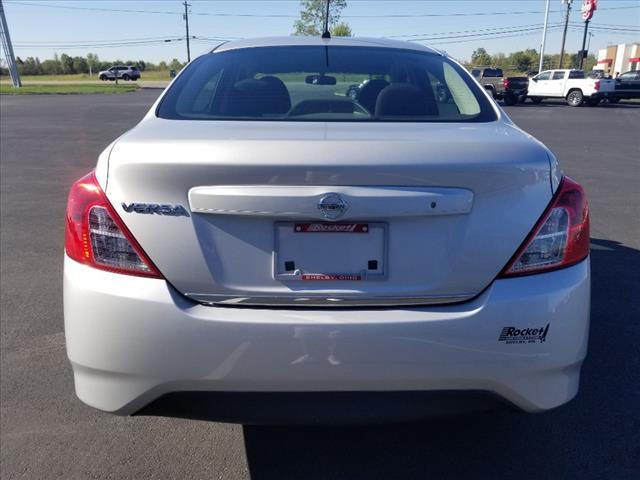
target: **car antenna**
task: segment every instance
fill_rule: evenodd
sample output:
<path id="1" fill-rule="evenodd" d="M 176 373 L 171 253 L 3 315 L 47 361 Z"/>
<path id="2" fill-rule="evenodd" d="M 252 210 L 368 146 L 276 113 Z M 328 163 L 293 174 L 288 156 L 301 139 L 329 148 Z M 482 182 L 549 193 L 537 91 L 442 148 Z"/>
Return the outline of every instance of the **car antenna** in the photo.
<path id="1" fill-rule="evenodd" d="M 326 39 L 330 39 L 331 35 L 329 31 L 329 16 L 330 4 L 330 0 L 326 0 L 326 12 L 324 22 L 324 27 L 323 31 L 322 36 L 321 38 Z"/>

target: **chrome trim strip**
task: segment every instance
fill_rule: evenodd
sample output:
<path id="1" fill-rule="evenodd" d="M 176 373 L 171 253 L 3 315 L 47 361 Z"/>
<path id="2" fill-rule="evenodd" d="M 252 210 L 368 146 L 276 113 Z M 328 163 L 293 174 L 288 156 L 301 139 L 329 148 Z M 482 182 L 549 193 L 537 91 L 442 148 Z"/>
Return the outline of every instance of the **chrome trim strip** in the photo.
<path id="1" fill-rule="evenodd" d="M 473 205 L 474 195 L 471 190 L 461 188 L 445 187 L 349 186 L 226 185 L 192 187 L 188 193 L 190 211 L 194 213 L 223 215 L 277 217 L 283 219 L 296 219 L 332 221 L 336 220 L 373 219 L 396 217 L 455 215 L 470 214 Z M 337 204 L 342 203 L 343 207 L 336 216 L 328 215 L 322 211 L 322 204 L 329 196 Z"/>
<path id="2" fill-rule="evenodd" d="M 474 298 L 477 294 L 468 294 L 444 296 L 396 297 L 389 296 L 369 297 L 329 296 L 301 296 L 292 297 L 282 296 L 254 295 L 250 296 L 186 293 L 186 297 L 207 305 L 214 305 L 227 306 L 234 305 L 257 306 L 318 307 L 339 307 L 402 306 L 413 306 L 458 303 Z"/>

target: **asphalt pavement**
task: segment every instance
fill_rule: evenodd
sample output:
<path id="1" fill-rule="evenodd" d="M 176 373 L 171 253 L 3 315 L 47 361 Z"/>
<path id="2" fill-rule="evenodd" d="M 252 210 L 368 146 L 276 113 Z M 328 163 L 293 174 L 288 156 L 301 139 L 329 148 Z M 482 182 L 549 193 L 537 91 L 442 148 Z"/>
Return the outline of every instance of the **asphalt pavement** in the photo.
<path id="1" fill-rule="evenodd" d="M 587 188 L 592 211 L 592 320 L 589 355 L 584 367 L 580 393 L 574 401 L 549 413 L 531 415 L 495 412 L 398 425 L 347 427 L 257 427 L 152 417 L 118 417 L 95 411 L 75 399 L 71 369 L 64 350 L 62 287 L 63 226 L 67 190 L 73 181 L 92 168 L 100 151 L 141 118 L 160 91 L 147 90 L 123 95 L 0 96 L 1 292 L 0 331 L 0 475 L 3 479 L 26 478 L 176 478 L 227 479 L 492 478 L 538 479 L 543 478 L 621 479 L 638 478 L 640 451 L 640 187 L 640 104 L 624 104 L 595 107 L 571 108 L 559 102 L 521 105 L 505 109 L 517 124 L 548 145 L 559 158 L 565 171 Z"/>

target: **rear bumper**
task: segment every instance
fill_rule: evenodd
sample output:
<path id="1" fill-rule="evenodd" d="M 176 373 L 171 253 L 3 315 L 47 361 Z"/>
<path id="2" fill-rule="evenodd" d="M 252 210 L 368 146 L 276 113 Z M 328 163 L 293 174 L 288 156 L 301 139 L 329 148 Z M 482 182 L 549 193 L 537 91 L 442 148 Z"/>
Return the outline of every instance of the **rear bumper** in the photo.
<path id="1" fill-rule="evenodd" d="M 640 90 L 624 91 L 626 90 L 619 90 L 612 92 L 608 92 L 608 96 L 606 98 L 629 99 L 636 99 L 640 98 Z"/>
<path id="2" fill-rule="evenodd" d="M 131 415 L 170 392 L 483 392 L 499 397 L 526 411 L 540 411 L 559 406 L 574 397 L 578 389 L 580 368 L 587 349 L 590 296 L 589 261 L 551 273 L 496 281 L 478 297 L 463 304 L 393 309 L 269 309 L 203 306 L 185 299 L 163 280 L 130 277 L 93 269 L 65 258 L 64 307 L 68 356 L 73 366 L 77 396 L 86 403 L 102 410 Z M 531 341 L 511 336 L 500 338 L 505 328 L 538 330 L 550 326 L 542 342 L 541 333 L 529 331 Z"/>
<path id="3" fill-rule="evenodd" d="M 636 99 L 640 98 L 640 91 L 633 91 L 615 90 L 617 91 L 600 92 L 596 93 L 591 96 L 592 98 L 607 99 Z"/>
<path id="4" fill-rule="evenodd" d="M 504 91 L 499 93 L 499 97 L 498 98 L 502 99 L 502 98 L 511 96 L 512 97 L 519 97 L 525 95 L 526 97 L 527 93 L 527 88 L 523 88 L 521 89 L 512 89 Z"/>

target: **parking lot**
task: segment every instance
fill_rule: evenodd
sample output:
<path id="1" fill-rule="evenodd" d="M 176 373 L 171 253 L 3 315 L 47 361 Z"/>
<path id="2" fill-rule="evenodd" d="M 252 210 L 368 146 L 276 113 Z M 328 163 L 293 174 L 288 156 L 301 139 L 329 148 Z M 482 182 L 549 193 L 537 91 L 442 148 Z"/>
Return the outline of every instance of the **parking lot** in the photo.
<path id="1" fill-rule="evenodd" d="M 574 401 L 549 413 L 530 415 L 496 412 L 398 425 L 347 427 L 267 427 L 234 425 L 152 417 L 117 417 L 89 409 L 74 397 L 72 372 L 64 350 L 62 299 L 63 234 L 66 193 L 72 182 L 92 168 L 100 151 L 141 118 L 161 90 L 146 90 L 121 95 L 17 96 L 0 98 L 0 126 L 2 302 L 1 319 L 1 478 L 27 478 L 302 478 L 354 479 L 363 478 L 637 478 L 640 449 L 640 161 L 640 103 L 571 108 L 560 102 L 528 103 L 505 109 L 515 122 L 550 147 L 559 158 L 565 172 L 585 186 L 591 202 L 592 270 L 592 320 L 589 355 L 584 368 L 580 393 Z"/>

